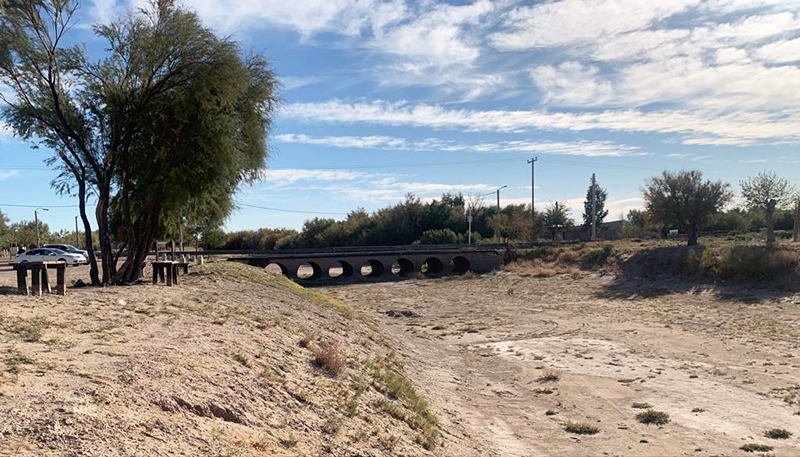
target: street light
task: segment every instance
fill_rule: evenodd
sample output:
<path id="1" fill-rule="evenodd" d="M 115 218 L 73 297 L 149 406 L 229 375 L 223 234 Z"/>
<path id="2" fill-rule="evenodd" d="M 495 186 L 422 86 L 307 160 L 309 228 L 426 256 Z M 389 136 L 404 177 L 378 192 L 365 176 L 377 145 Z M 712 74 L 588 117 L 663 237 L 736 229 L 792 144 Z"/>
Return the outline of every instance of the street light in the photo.
<path id="1" fill-rule="evenodd" d="M 496 190 L 497 196 L 497 209 L 500 210 L 500 190 L 501 190 L 507 187 L 507 185 L 504 185 Z"/>
<path id="2" fill-rule="evenodd" d="M 39 229 L 38 215 L 38 211 L 40 210 L 45 211 L 49 211 L 49 209 L 45 208 L 36 208 L 34 212 L 35 214 L 35 226 L 37 241 L 37 247 L 41 247 Z"/>

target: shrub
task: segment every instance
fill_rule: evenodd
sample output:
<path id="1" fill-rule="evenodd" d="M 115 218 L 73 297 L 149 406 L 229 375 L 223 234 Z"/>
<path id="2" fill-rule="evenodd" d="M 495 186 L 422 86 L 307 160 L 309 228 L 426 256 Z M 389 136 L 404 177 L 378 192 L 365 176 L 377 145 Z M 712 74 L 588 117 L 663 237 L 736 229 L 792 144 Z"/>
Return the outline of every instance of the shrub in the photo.
<path id="1" fill-rule="evenodd" d="M 338 343 L 334 342 L 314 349 L 314 363 L 319 367 L 331 375 L 335 377 L 343 372 L 347 364 L 346 359 L 340 350 Z"/>
<path id="2" fill-rule="evenodd" d="M 643 412 L 636 415 L 636 418 L 638 422 L 648 425 L 652 424 L 660 426 L 669 423 L 670 419 L 668 414 L 664 412 L 652 410 L 648 410 Z"/>
<path id="3" fill-rule="evenodd" d="M 454 244 L 458 242 L 458 237 L 455 232 L 449 229 L 445 229 L 443 230 L 429 230 L 425 231 L 415 244 Z"/>
<path id="4" fill-rule="evenodd" d="M 605 245 L 600 249 L 594 249 L 587 252 L 583 257 L 583 262 L 585 266 L 592 268 L 602 266 L 607 260 L 613 251 L 613 246 L 609 245 Z"/>
<path id="5" fill-rule="evenodd" d="M 543 383 L 552 382 L 556 382 L 560 380 L 560 374 L 557 372 L 550 370 L 545 372 L 538 378 L 538 382 Z"/>
<path id="6" fill-rule="evenodd" d="M 789 439 L 792 435 L 792 433 L 784 429 L 772 429 L 765 432 L 764 436 L 771 439 Z"/>
<path id="7" fill-rule="evenodd" d="M 564 428 L 566 432 L 582 435 L 593 435 L 599 433 L 599 428 L 589 424 L 583 423 L 579 423 L 567 422 Z"/>
<path id="8" fill-rule="evenodd" d="M 784 249 L 769 249 L 758 246 L 737 246 L 725 252 L 721 260 L 719 274 L 721 279 L 740 281 L 769 280 L 777 279 L 781 275 L 796 267 L 800 258 L 796 252 Z"/>
<path id="9" fill-rule="evenodd" d="M 653 406 L 648 403 L 633 403 L 631 407 L 635 409 L 651 409 L 652 407 Z"/>
<path id="10" fill-rule="evenodd" d="M 769 452 L 773 450 L 773 447 L 766 445 L 759 444 L 753 443 L 749 443 L 740 447 L 741 450 L 745 452 Z"/>

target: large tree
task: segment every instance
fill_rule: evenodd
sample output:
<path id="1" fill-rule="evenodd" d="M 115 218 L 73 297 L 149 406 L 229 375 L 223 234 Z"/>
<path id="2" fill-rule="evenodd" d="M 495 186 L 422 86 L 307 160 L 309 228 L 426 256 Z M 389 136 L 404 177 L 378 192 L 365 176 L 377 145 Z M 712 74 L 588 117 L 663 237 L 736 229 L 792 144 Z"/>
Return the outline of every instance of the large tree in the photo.
<path id="1" fill-rule="evenodd" d="M 591 183 L 587 190 L 586 199 L 584 203 L 583 222 L 584 220 L 583 228 L 586 233 L 590 233 L 592 225 L 592 194 L 593 188 L 595 199 L 594 212 L 596 219 L 596 226 L 600 228 L 604 220 L 608 216 L 609 211 L 605 209 L 605 203 L 608 195 L 606 190 L 597 183 L 593 187 Z"/>
<path id="2" fill-rule="evenodd" d="M 203 26 L 195 14 L 175 6 L 172 0 L 161 0 L 114 23 L 94 27 L 96 34 L 107 42 L 107 53 L 100 60 L 90 61 L 79 46 L 63 46 L 77 3 L 73 0 L 7 0 L 0 15 L 0 82 L 10 86 L 15 98 L 6 100 L 5 117 L 20 137 L 41 141 L 55 152 L 52 163 L 63 171 L 55 187 L 77 192 L 86 235 L 87 250 L 92 252 L 90 223 L 84 206 L 90 191 L 98 199 L 94 210 L 102 259 L 102 283 L 126 283 L 136 280 L 153 239 L 184 216 L 219 221 L 233 208 L 232 195 L 241 180 L 253 180 L 264 166 L 267 153 L 266 137 L 276 102 L 274 91 L 276 81 L 265 60 L 261 56 L 243 57 L 237 44 Z M 112 238 L 115 234 L 128 254 L 124 265 L 117 271 L 117 259 L 122 251 L 112 252 Z M 94 267 L 92 283 L 100 282 Z"/>
<path id="3" fill-rule="evenodd" d="M 766 243 L 767 247 L 772 247 L 775 243 L 775 223 L 774 218 L 776 210 L 785 209 L 789 207 L 792 202 L 794 194 L 794 190 L 786 179 L 779 177 L 775 172 L 765 172 L 749 178 L 741 182 L 742 196 L 745 200 L 751 209 L 757 209 L 763 211 L 765 217 L 766 227 Z"/>
<path id="4" fill-rule="evenodd" d="M 708 221 L 710 217 L 722 210 L 724 206 L 732 200 L 733 195 L 728 184 L 718 181 L 704 180 L 702 172 L 698 171 L 690 171 L 674 172 L 664 171 L 661 175 L 650 178 L 646 183 L 643 191 L 646 209 L 652 221 L 664 227 L 675 227 L 686 232 L 688 236 L 688 244 L 692 246 L 697 245 L 699 230 Z"/>

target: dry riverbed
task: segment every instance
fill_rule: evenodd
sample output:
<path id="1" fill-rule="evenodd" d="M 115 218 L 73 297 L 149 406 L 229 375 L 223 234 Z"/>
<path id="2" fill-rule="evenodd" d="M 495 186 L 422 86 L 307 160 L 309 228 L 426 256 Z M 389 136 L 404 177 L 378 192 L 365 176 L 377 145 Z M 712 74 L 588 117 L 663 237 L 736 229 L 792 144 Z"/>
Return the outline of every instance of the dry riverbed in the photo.
<path id="1" fill-rule="evenodd" d="M 323 291 L 379 318 L 390 338 L 404 343 L 409 365 L 429 397 L 439 399 L 439 406 L 463 426 L 472 441 L 485 444 L 484 455 L 509 456 L 567 455 L 665 455 L 748 455 L 739 448 L 750 443 L 772 446 L 776 455 L 800 455 L 800 296 L 740 289 L 724 291 L 675 285 L 681 292 L 669 293 L 670 286 L 655 288 L 645 285 L 615 284 L 612 278 L 597 275 L 532 278 L 502 272 L 475 278 L 451 278 L 328 287 Z M 640 423 L 635 417 L 649 408 L 669 414 L 669 423 L 659 426 Z M 599 431 L 592 436 L 564 430 L 569 422 L 591 425 Z M 786 429 L 794 434 L 787 440 L 769 439 L 763 435 L 769 429 Z"/>

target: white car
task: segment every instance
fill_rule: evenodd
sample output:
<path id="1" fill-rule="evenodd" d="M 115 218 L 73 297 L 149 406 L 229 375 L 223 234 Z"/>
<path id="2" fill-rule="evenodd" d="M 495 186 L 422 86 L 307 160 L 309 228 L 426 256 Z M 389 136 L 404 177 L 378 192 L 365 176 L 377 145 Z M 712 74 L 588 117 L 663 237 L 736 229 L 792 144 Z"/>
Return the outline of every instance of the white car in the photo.
<path id="1" fill-rule="evenodd" d="M 52 248 L 37 248 L 17 255 L 14 261 L 15 264 L 19 264 L 32 262 L 49 261 L 65 261 L 69 265 L 79 265 L 87 263 L 86 257 L 80 254 L 75 254 Z"/>

